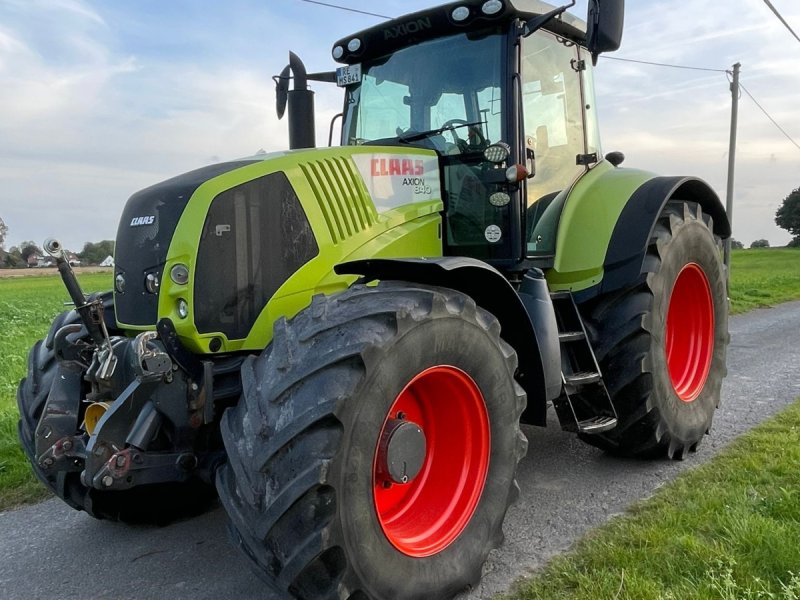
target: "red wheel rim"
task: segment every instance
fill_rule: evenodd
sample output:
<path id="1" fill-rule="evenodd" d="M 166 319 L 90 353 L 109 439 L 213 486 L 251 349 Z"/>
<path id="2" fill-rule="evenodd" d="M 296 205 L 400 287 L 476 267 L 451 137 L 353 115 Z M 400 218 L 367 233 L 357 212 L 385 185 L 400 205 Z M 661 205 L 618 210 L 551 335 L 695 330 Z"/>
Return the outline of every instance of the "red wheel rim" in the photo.
<path id="1" fill-rule="evenodd" d="M 435 366 L 422 371 L 411 380 L 395 399 L 384 423 L 385 429 L 391 419 L 401 418 L 419 426 L 425 435 L 425 454 L 421 469 L 413 479 L 404 484 L 392 482 L 380 469 L 380 445 L 376 446 L 373 468 L 373 488 L 376 513 L 384 533 L 395 548 L 409 556 L 426 557 L 440 552 L 458 537 L 472 518 L 485 484 L 491 449 L 489 421 L 484 399 L 477 385 L 469 375 L 453 366 Z"/>
<path id="2" fill-rule="evenodd" d="M 675 282 L 670 299 L 667 317 L 665 338 L 667 363 L 672 385 L 679 398 L 685 402 L 691 402 L 698 397 L 704 386 L 710 369 L 714 345 L 714 309 L 710 286 L 707 278 L 701 267 L 693 262 L 683 267 Z"/>

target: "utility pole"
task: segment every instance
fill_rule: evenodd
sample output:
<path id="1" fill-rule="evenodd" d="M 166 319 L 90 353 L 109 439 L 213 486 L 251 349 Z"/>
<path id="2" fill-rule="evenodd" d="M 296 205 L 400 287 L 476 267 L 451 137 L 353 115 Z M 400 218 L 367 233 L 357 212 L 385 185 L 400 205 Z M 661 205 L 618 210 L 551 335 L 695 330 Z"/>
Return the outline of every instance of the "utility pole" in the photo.
<path id="1" fill-rule="evenodd" d="M 737 62 L 733 66 L 732 80 L 730 86 L 732 99 L 730 135 L 728 158 L 727 187 L 726 196 L 726 212 L 732 229 L 733 223 L 733 200 L 735 157 L 737 130 L 739 89 L 739 75 L 741 63 Z M 726 267 L 728 280 L 730 277 L 730 269 L 731 237 L 724 241 L 724 263 Z"/>

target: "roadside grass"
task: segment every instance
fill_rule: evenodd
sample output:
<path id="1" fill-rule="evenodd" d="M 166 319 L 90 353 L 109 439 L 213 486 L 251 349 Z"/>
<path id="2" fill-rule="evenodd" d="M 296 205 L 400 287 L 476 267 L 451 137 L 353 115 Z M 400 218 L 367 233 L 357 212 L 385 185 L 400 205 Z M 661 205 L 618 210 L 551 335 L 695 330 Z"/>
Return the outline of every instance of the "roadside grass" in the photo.
<path id="1" fill-rule="evenodd" d="M 539 575 L 518 584 L 505 600 L 556 599 L 590 600 L 603 599 L 800 599 L 800 399 L 784 411 L 738 439 L 709 462 L 682 475 L 627 512 L 589 534 L 571 552 L 552 561 Z"/>
<path id="2" fill-rule="evenodd" d="M 60 278 L 54 275 L 45 276 L 10 278 L 0 278 L 0 354 L 3 358 L 0 368 L 0 510 L 41 499 L 48 494 L 32 473 L 30 466 L 19 445 L 17 435 L 18 410 L 16 404 L 16 390 L 19 382 L 26 374 L 28 352 L 36 340 L 44 338 L 54 317 L 62 311 L 69 309 L 63 305 L 69 298 Z M 77 275 L 85 292 L 111 289 L 111 276 L 107 273 Z"/>
<path id="3" fill-rule="evenodd" d="M 755 308 L 766 307 L 791 300 L 800 299 L 800 248 L 767 248 L 759 249 L 734 250 L 731 255 L 731 276 L 730 297 L 732 314 L 739 314 Z"/>

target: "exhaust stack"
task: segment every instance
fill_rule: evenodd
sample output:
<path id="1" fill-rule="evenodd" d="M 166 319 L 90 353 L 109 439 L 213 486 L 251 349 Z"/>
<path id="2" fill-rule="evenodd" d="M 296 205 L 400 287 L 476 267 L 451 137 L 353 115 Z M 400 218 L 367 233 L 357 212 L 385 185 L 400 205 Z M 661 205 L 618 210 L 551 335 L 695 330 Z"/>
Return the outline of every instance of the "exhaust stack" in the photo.
<path id="1" fill-rule="evenodd" d="M 308 79 L 306 68 L 300 58 L 296 54 L 289 52 L 289 62 L 280 75 L 274 78 L 276 85 L 276 109 L 279 120 L 281 119 L 288 105 L 289 145 L 290 149 L 315 148 L 314 103 L 314 92 L 308 89 L 307 83 Z M 292 78 L 294 82 L 293 90 L 289 90 L 289 83 Z"/>

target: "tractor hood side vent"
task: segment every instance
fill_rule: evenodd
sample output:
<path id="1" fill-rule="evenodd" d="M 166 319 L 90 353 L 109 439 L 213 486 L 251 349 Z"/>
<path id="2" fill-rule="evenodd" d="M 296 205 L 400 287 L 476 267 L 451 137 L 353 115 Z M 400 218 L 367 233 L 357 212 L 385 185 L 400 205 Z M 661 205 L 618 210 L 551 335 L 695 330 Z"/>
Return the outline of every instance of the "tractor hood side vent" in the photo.
<path id="1" fill-rule="evenodd" d="M 334 243 L 339 243 L 368 228 L 375 223 L 377 216 L 374 206 L 361 177 L 350 160 L 346 158 L 334 157 L 300 164 L 300 167 L 306 178 L 320 208 Z"/>

